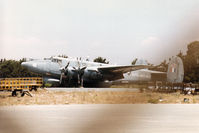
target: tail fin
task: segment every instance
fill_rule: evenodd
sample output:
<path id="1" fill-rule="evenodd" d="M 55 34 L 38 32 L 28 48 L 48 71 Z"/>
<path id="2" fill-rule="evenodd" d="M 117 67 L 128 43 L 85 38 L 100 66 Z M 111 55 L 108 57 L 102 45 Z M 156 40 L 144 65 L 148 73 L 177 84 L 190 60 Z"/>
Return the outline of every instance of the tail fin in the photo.
<path id="1" fill-rule="evenodd" d="M 179 83 L 183 82 L 184 76 L 184 68 L 182 60 L 180 57 L 172 57 L 172 58 L 169 62 L 167 74 L 167 81 L 170 82 L 175 83 Z"/>

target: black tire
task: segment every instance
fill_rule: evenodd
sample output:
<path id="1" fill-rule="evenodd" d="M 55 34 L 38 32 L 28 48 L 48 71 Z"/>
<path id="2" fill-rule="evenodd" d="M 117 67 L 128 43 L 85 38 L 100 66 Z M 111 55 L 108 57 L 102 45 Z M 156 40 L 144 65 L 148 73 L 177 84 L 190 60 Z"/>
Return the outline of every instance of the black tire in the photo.
<path id="1" fill-rule="evenodd" d="M 37 91 L 37 87 L 35 85 L 34 90 L 35 91 Z"/>
<path id="2" fill-rule="evenodd" d="M 14 90 L 13 92 L 12 90 L 12 95 L 13 97 L 17 96 L 16 90 Z"/>
<path id="3" fill-rule="evenodd" d="M 22 92 L 21 96 L 22 98 L 25 94 L 25 92 Z"/>

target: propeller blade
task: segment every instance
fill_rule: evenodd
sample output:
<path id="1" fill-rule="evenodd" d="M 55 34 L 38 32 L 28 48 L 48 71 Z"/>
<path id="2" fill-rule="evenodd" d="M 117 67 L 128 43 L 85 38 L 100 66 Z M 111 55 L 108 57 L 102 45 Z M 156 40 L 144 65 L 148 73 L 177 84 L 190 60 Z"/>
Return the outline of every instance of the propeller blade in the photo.
<path id="1" fill-rule="evenodd" d="M 80 71 L 84 71 L 87 67 L 84 67 L 80 69 L 82 70 Z"/>
<path id="2" fill-rule="evenodd" d="M 68 66 L 69 66 L 70 62 L 69 61 L 65 67 L 66 70 Z"/>
<path id="3" fill-rule="evenodd" d="M 78 70 L 74 67 L 73 68 L 74 70 Z"/>
<path id="4" fill-rule="evenodd" d="M 72 71 L 76 73 L 77 75 L 77 84 L 81 86 L 82 88 L 83 86 L 83 80 L 84 70 L 88 67 L 85 67 L 85 66 L 81 68 L 81 64 L 79 60 L 78 59 L 77 57 L 77 66 L 75 67 L 71 67 L 74 69 Z"/>
<path id="5" fill-rule="evenodd" d="M 79 68 L 79 74 L 78 72 L 79 76 L 79 80 L 78 82 L 82 88 L 83 86 L 83 80 L 84 70 L 88 67 L 82 67 L 84 68 Z"/>
<path id="6" fill-rule="evenodd" d="M 61 73 L 60 78 L 60 85 L 62 82 L 63 76 L 66 75 L 68 70 L 67 69 L 70 63 L 69 61 L 66 66 L 61 68 L 60 69 Z"/>
<path id="7" fill-rule="evenodd" d="M 78 84 L 80 84 L 80 75 L 78 73 Z"/>
<path id="8" fill-rule="evenodd" d="M 63 76 L 61 72 L 60 81 L 60 85 L 62 82 L 62 77 L 63 79 L 62 75 Z"/>

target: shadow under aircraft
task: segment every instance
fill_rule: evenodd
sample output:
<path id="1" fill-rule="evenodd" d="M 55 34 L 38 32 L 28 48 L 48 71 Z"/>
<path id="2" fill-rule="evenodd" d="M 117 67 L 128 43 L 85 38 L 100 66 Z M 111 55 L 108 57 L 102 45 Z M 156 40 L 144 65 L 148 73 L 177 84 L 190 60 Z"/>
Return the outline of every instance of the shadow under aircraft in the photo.
<path id="1" fill-rule="evenodd" d="M 70 87 L 84 86 L 85 87 L 102 87 L 105 85 L 109 85 L 110 81 L 112 81 L 124 78 L 123 74 L 128 72 L 137 70 L 142 69 L 149 68 L 149 66 L 147 65 L 113 65 L 94 62 L 70 58 L 54 57 L 50 57 L 52 58 L 48 58 L 40 60 L 33 60 L 25 62 L 22 62 L 22 66 L 35 73 L 41 74 L 44 78 L 44 82 L 47 82 L 56 85 Z"/>

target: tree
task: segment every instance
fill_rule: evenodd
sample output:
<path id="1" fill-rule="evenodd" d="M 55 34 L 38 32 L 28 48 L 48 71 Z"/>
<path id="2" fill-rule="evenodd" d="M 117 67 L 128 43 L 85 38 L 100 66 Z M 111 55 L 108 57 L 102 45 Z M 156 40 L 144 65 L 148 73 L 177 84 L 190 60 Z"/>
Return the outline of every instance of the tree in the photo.
<path id="1" fill-rule="evenodd" d="M 148 63 L 149 66 L 151 66 L 153 67 L 148 69 L 150 70 L 157 71 L 166 72 L 168 68 L 168 64 L 166 60 L 162 61 L 159 65 L 155 66 L 152 64 Z"/>
<path id="2" fill-rule="evenodd" d="M 160 63 L 159 68 L 160 71 L 166 72 L 168 68 L 168 64 L 166 60 L 164 60 L 164 61 Z"/>
<path id="3" fill-rule="evenodd" d="M 0 61 L 3 61 L 0 64 L 0 77 L 3 78 L 19 77 L 32 77 L 41 76 L 37 74 L 35 74 L 29 71 L 25 68 L 21 66 L 21 64 L 24 60 L 25 62 L 25 59 L 21 59 L 20 61 L 10 60 L 4 60 L 6 59 Z"/>
<path id="4" fill-rule="evenodd" d="M 184 81 L 187 82 L 199 82 L 199 61 L 198 63 L 199 59 L 199 41 L 195 41 L 188 44 L 187 48 L 188 48 L 186 55 L 183 55 L 179 53 L 178 56 L 182 58 L 184 66 Z"/>
<path id="5" fill-rule="evenodd" d="M 102 57 L 98 57 L 93 60 L 95 62 L 102 63 L 109 64 L 109 61 L 106 61 L 106 59 Z"/>
<path id="6" fill-rule="evenodd" d="M 177 55 L 179 57 L 183 60 L 184 58 L 184 56 L 181 50 L 180 51 Z"/>

